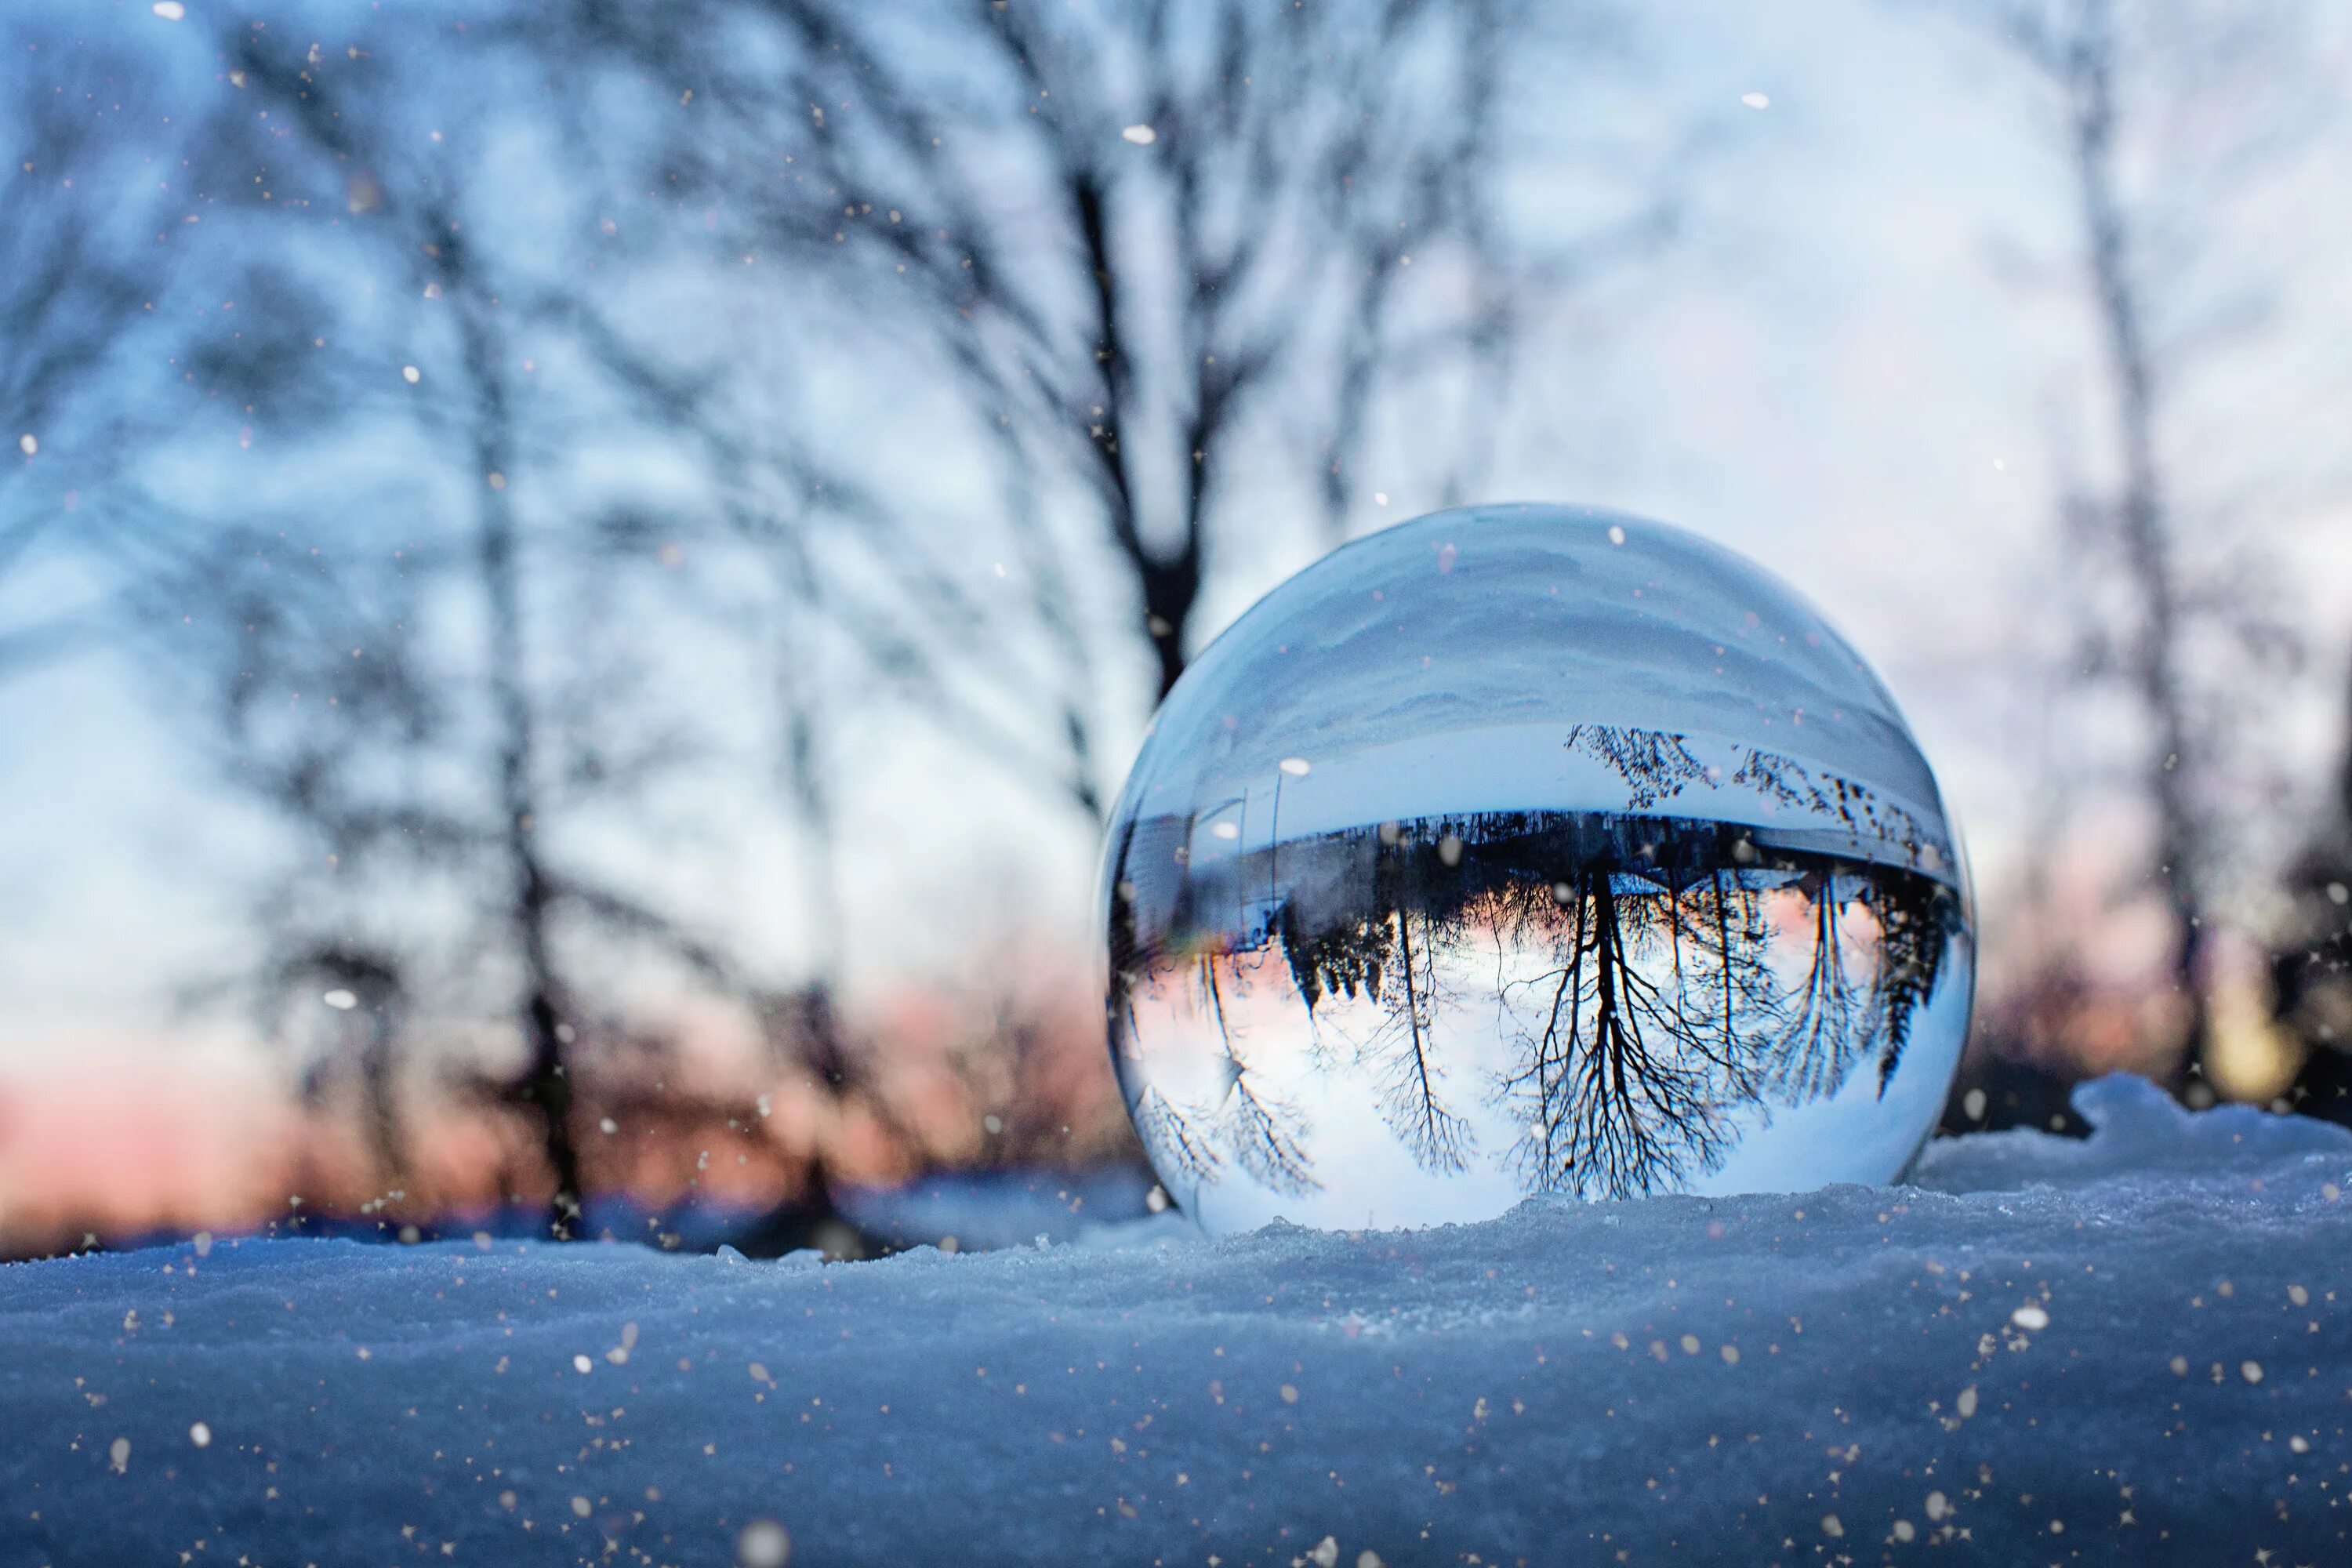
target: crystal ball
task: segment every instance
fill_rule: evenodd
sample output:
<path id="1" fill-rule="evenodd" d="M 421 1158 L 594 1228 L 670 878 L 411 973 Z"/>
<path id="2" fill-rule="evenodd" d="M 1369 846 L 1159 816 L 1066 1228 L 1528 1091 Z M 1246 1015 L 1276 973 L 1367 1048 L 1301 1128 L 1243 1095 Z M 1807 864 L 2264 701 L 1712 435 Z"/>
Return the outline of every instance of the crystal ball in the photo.
<path id="1" fill-rule="evenodd" d="M 1973 914 L 1962 850 L 1928 764 L 1883 683 L 1813 606 L 1750 561 L 1671 525 L 1587 509 L 1516 504 L 1440 511 L 1346 545 L 1276 587 L 1202 652 L 1167 697 L 1141 747 L 1108 827 L 1100 894 L 1110 1047 L 1129 1112 L 1169 1197 L 1212 1235 L 1276 1220 L 1329 1228 L 1394 1227 L 1490 1218 L 1527 1198 L 1783 1191 L 1899 1179 L 1937 1122 L 1967 1032 L 1973 990 Z"/>

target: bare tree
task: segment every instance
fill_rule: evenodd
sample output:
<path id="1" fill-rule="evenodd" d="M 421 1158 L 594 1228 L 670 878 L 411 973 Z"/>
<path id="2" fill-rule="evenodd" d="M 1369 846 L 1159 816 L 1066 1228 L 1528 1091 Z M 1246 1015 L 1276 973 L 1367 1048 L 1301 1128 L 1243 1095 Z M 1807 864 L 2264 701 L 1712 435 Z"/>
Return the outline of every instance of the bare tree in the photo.
<path id="1" fill-rule="evenodd" d="M 617 982 L 661 971 L 730 1005 L 836 1121 L 857 1119 L 919 1159 L 923 1138 L 897 1115 L 865 1037 L 841 1020 L 834 990 L 838 944 L 822 933 L 806 953 L 765 954 L 691 903 L 616 873 L 594 853 L 597 837 L 653 840 L 645 805 L 700 755 L 712 702 L 681 702 L 656 687 L 662 630 L 698 626 L 769 658 L 776 789 L 812 847 L 811 903 L 820 934 L 837 924 L 825 722 L 835 702 L 829 644 L 880 670 L 926 653 L 833 584 L 825 529 L 850 535 L 875 513 L 854 483 L 811 460 L 759 378 L 788 372 L 769 359 L 709 369 L 645 334 L 623 309 L 633 286 L 709 279 L 700 256 L 667 248 L 661 216 L 566 152 L 560 199 L 535 224 L 514 218 L 517 144 L 548 156 L 579 142 L 583 100 L 604 89 L 624 104 L 639 80 L 607 81 L 563 26 L 509 26 L 490 18 L 459 40 L 381 24 L 342 47 L 282 43 L 266 28 L 227 35 L 234 99 L 216 133 L 261 171 L 243 219 L 283 258 L 271 286 L 302 307 L 304 342 L 338 347 L 293 365 L 249 361 L 251 344 L 205 341 L 276 414 L 275 436 L 350 469 L 338 499 L 350 515 L 321 518 L 315 495 L 214 524 L 213 549 L 156 599 L 208 605 L 216 715 L 234 775 L 307 849 L 257 907 L 267 953 L 247 980 L 272 1031 L 303 1043 L 305 1083 L 323 1091 L 349 1053 L 381 1165 L 397 1169 L 401 1037 L 431 1028 L 457 1040 L 499 1019 L 524 1047 L 512 1074 L 460 1069 L 462 1079 L 528 1120 L 559 1235 L 572 1228 L 593 1162 L 588 1125 L 759 1126 L 751 1097 L 656 1092 L 669 1035 L 629 1015 Z M 777 1250 L 842 1231 L 826 1138 L 776 1152 L 798 1184 L 746 1243 Z M 647 496 L 625 475 L 580 476 L 583 452 L 633 443 L 655 466 L 691 465 L 701 485 Z M 713 594 L 673 570 L 687 543 L 763 565 L 767 581 Z M 332 307 L 320 283 L 356 276 L 379 304 Z M 318 1026 L 320 990 L 361 1002 Z M 367 454 L 389 447 L 403 461 L 388 475 Z"/>
<path id="2" fill-rule="evenodd" d="M 579 1068 L 603 963 L 660 962 L 730 993 L 743 984 L 736 957 L 669 910 L 559 847 L 566 818 L 638 791 L 692 753 L 677 725 L 630 699 L 641 663 L 625 641 L 588 628 L 613 623 L 631 540 L 549 498 L 533 516 L 523 500 L 540 479 L 551 492 L 583 407 L 538 390 L 538 362 L 559 356 L 604 395 L 599 429 L 663 432 L 687 394 L 632 356 L 585 284 L 497 237 L 505 188 L 489 168 L 499 139 L 520 133 L 506 84 L 567 64 L 560 36 L 520 55 L 491 32 L 470 50 L 395 31 L 330 53 L 259 28 L 227 35 L 234 91 L 220 133 L 257 163 L 246 220 L 274 234 L 295 290 L 316 275 L 356 270 L 385 301 L 374 318 L 311 306 L 355 345 L 303 366 L 247 363 L 251 345 L 215 340 L 211 348 L 278 398 L 309 393 L 280 417 L 283 437 L 352 455 L 390 429 L 415 442 L 430 479 L 351 480 L 362 519 L 338 528 L 311 514 L 289 531 L 250 521 L 225 526 L 185 596 L 213 606 L 225 635 L 220 706 L 238 775 L 320 851 L 263 902 L 265 991 L 291 978 L 308 986 L 359 963 L 383 997 L 362 1053 L 380 1142 L 396 1138 L 387 1058 L 440 922 L 471 931 L 467 952 L 434 954 L 434 998 L 445 1023 L 469 1011 L 468 995 L 499 992 L 525 1050 L 519 1070 L 485 1087 L 534 1122 L 557 1235 L 575 1220 L 584 1184 Z M 446 626 L 479 626 L 454 658 Z M 436 78 L 429 133 L 418 81 Z M 625 514 L 628 497 L 607 494 L 601 510 Z"/>
<path id="3" fill-rule="evenodd" d="M 1354 521 L 1362 457 L 1381 408 L 1415 397 L 1459 420 L 1412 419 L 1410 462 L 1473 483 L 1518 328 L 1541 289 L 1562 287 L 1605 246 L 1537 266 L 1498 216 L 1515 54 L 1534 36 L 1524 8 L 1507 0 L 1291 6 L 1124 0 L 1063 7 L 951 0 L 903 14 L 814 0 L 699 0 L 644 32 L 612 6 L 593 11 L 615 45 L 668 72 L 692 107 L 667 164 L 682 203 L 705 204 L 730 252 L 777 255 L 852 302 L 858 317 L 940 371 L 1000 489 L 993 517 L 1027 585 L 1020 626 L 966 590 L 968 543 L 897 532 L 888 571 L 907 591 L 903 624 L 1024 693 L 1048 692 L 1062 759 L 1052 770 L 1073 801 L 1097 813 L 1090 637 L 1075 588 L 1108 566 L 1126 589 L 1163 695 L 1186 666 L 1206 583 L 1245 518 L 1244 477 L 1289 473 L 1320 503 L 1328 539 Z M 1622 249 L 1655 239 L 1668 206 L 1645 193 L 1607 238 Z M 909 508 L 902 489 L 874 484 L 884 513 Z M 1037 660 L 1008 666 L 1015 643 L 1040 649 Z"/>
<path id="4" fill-rule="evenodd" d="M 1555 950 L 1560 966 L 1513 989 L 1537 992 L 1538 1026 L 1517 1032 L 1523 1060 L 1499 1085 L 1506 1097 L 1528 1109 L 1528 1131 L 1510 1155 L 1530 1189 L 1625 1197 L 1717 1168 L 1731 1144 L 1730 1113 L 1757 1098 L 1748 1055 L 1760 1055 L 1755 996 L 1764 947 L 1756 931 L 1755 898 L 1722 871 L 1658 899 L 1621 895 L 1615 868 L 1601 864 L 1547 889 L 1520 889 L 1516 924 Z M 1644 972 L 1640 950 L 1654 946 L 1659 902 L 1673 942 L 1673 964 L 1661 979 Z M 1683 964 L 1707 952 L 1713 983 Z M 1738 928 L 1717 949 L 1702 945 L 1727 924 Z"/>
<path id="5" fill-rule="evenodd" d="M 2241 340 L 2262 315 L 2260 272 L 2252 257 L 2213 258 L 2210 237 L 2224 228 L 2227 203 L 2284 161 L 2307 107 L 2287 86 L 2304 21 L 2294 5 L 2171 8 L 2119 0 L 2019 0 L 1981 12 L 2048 87 L 2071 182 L 2081 291 L 2095 321 L 2099 352 L 2095 408 L 2112 458 L 2105 481 L 2078 485 L 2064 502 L 2085 622 L 2077 668 L 2092 684 L 2122 693 L 2137 715 L 2144 740 L 2130 775 L 2153 821 L 2148 871 L 2168 919 L 2164 966 L 2184 1005 L 2179 1050 L 2191 1079 L 2209 1035 L 2210 942 L 2231 892 L 2226 861 L 2247 845 L 2228 821 L 2229 773 L 2243 770 L 2243 714 L 2295 666 L 2298 643 L 2276 613 L 2229 509 L 2183 503 L 2184 473 L 2215 489 L 2224 454 L 2195 444 L 2179 410 L 2189 384 L 2223 344 Z"/>

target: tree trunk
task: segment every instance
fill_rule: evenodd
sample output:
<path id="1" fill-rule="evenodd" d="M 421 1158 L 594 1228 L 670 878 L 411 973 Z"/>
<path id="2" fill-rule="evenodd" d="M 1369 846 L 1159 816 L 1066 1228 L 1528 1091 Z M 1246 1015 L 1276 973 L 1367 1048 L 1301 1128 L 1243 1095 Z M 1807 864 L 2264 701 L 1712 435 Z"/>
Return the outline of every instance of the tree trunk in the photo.
<path id="1" fill-rule="evenodd" d="M 488 314 L 493 306 L 468 292 L 453 238 L 443 245 L 448 291 L 458 312 L 465 363 L 476 402 L 474 425 L 478 514 L 478 560 L 488 613 L 489 647 L 488 675 L 496 733 L 499 798 L 503 817 L 502 846 L 509 888 L 509 922 L 521 973 L 520 1021 L 530 1057 L 515 1087 L 516 1098 L 532 1108 L 540 1121 L 543 1155 L 554 1183 L 547 1224 L 551 1236 L 567 1239 L 580 1213 L 582 1188 L 579 1156 L 571 1124 L 573 1093 L 561 1018 L 562 992 L 551 952 L 549 929 L 553 889 L 539 848 L 535 782 L 536 725 L 529 690 L 518 536 L 507 471 L 513 445 L 502 337 Z"/>
<path id="2" fill-rule="evenodd" d="M 2148 788 L 2157 816 L 2156 861 L 2171 927 L 2170 976 L 2189 1005 L 2182 1078 L 2200 1072 L 2208 1023 L 2200 963 L 2206 931 L 2201 891 L 2202 837 L 2189 794 L 2190 728 L 2179 677 L 2180 606 L 2165 490 L 2155 456 L 2155 388 L 2140 292 L 2133 272 L 2132 235 L 2116 189 L 2112 81 L 2114 46 L 2105 0 L 2092 0 L 2085 13 L 2074 74 L 2074 148 L 2092 283 L 2104 331 L 2124 476 L 2117 521 L 2126 570 L 2140 607 L 2141 624 L 2131 654 L 2132 683 L 2155 731 L 2148 759 Z"/>

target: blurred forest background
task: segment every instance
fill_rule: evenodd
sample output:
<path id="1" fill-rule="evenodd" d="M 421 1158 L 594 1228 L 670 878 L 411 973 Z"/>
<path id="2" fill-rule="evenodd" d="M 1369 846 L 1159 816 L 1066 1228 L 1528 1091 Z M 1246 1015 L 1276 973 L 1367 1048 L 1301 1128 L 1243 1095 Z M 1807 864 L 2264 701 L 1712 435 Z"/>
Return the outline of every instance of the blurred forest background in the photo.
<path id="1" fill-rule="evenodd" d="M 534 1227 L 753 1247 L 875 1245 L 850 1192 L 990 1171 L 1065 1210 L 1135 1155 L 1104 1055 L 1089 907 L 1100 820 L 1156 700 L 1226 620 L 1332 544 L 1444 504 L 1490 498 L 1589 500 L 1677 521 L 1756 557 L 1822 604 L 1904 700 L 1971 837 L 1987 953 L 1979 1022 L 1947 1127 L 2063 1123 L 2065 1083 L 2121 1068 L 2215 1096 L 2352 1121 L 2352 607 L 2351 11 L 2307 0 L 1823 0 L 1796 8 L 1618 0 L 405 0 L 395 5 L 11 0 L 0 37 L 0 1253 L 21 1255 L 198 1226 Z"/>

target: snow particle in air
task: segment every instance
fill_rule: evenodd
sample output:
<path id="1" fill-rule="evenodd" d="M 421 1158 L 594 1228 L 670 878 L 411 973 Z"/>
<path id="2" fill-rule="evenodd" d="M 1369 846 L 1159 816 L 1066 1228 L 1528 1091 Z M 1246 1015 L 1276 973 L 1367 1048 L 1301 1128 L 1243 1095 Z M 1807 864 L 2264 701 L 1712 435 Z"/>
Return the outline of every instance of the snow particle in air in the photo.
<path id="1" fill-rule="evenodd" d="M 577 1352 L 572 1359 L 572 1363 L 576 1372 L 583 1375 L 588 1374 L 593 1370 L 593 1363 L 588 1355 Z"/>
<path id="2" fill-rule="evenodd" d="M 1157 131 L 1150 124 L 1134 124 L 1123 128 L 1120 133 L 1123 140 L 1132 144 L 1145 147 L 1157 141 Z"/>
<path id="3" fill-rule="evenodd" d="M 176 22 L 184 19 L 186 14 L 185 5 L 179 0 L 156 0 L 152 8 L 153 15 L 164 20 Z"/>
<path id="4" fill-rule="evenodd" d="M 1760 91 L 1750 91 L 1741 95 L 1740 101 L 1743 105 L 1751 109 L 1761 110 L 1769 107 L 1771 100 L 1769 95 Z"/>
<path id="5" fill-rule="evenodd" d="M 208 1447 L 212 1440 L 212 1432 L 207 1424 L 202 1421 L 196 1421 L 189 1427 L 189 1439 L 194 1447 L 201 1448 Z"/>
<path id="6" fill-rule="evenodd" d="M 2048 1327 L 2050 1321 L 2048 1312 L 2040 1306 L 2029 1303 L 2015 1310 L 2011 1315 L 2011 1321 L 2020 1328 L 2030 1331 L 2039 1331 Z"/>
<path id="7" fill-rule="evenodd" d="M 1833 1539 L 1842 1538 L 1845 1531 L 1836 1514 L 1825 1514 L 1822 1521 L 1822 1528 L 1824 1534 Z"/>
<path id="8" fill-rule="evenodd" d="M 1299 1396 L 1298 1392 L 1294 1384 L 1285 1384 L 1280 1386 L 1279 1393 L 1280 1397 L 1285 1404 L 1294 1405 L 1297 1403 Z"/>
<path id="9" fill-rule="evenodd" d="M 1282 759 L 1277 765 L 1281 773 L 1296 777 L 1307 776 L 1311 771 L 1311 763 L 1304 758 L 1293 756 Z"/>
<path id="10" fill-rule="evenodd" d="M 576 1495 L 570 1500 L 571 1510 L 578 1517 L 585 1519 L 590 1515 L 593 1506 L 588 1499 L 583 1496 Z"/>
<path id="11" fill-rule="evenodd" d="M 1625 542 L 1626 535 L 1624 529 L 1621 526 L 1612 524 L 1608 531 L 1607 536 L 1611 543 L 1615 546 L 1621 546 Z"/>
<path id="12" fill-rule="evenodd" d="M 20 437 L 18 443 L 19 448 L 26 456 L 29 457 L 37 454 L 38 449 L 38 442 L 36 436 L 30 433 L 26 433 Z"/>
<path id="13" fill-rule="evenodd" d="M 2249 1384 L 2255 1384 L 2262 1382 L 2264 1374 L 2263 1370 L 2259 1362 L 2249 1359 L 2241 1363 L 2240 1372 L 2242 1378 Z"/>
<path id="14" fill-rule="evenodd" d="M 421 373 L 418 367 L 412 365 L 404 365 L 401 373 L 404 380 L 410 384 L 417 384 L 421 379 Z"/>
<path id="15" fill-rule="evenodd" d="M 118 1474 L 126 1472 L 131 1445 L 127 1437 L 117 1437 L 111 1443 L 109 1449 L 110 1468 Z"/>
<path id="16" fill-rule="evenodd" d="M 743 1528 L 737 1543 L 737 1555 L 743 1568 L 783 1568 L 790 1559 L 792 1547 L 789 1534 L 782 1525 L 772 1519 L 753 1520 Z"/>
<path id="17" fill-rule="evenodd" d="M 351 1011 L 358 1005 L 358 999 L 355 994 L 349 989 L 336 988 L 323 994 L 321 1000 L 330 1008 L 339 1011 Z"/>

